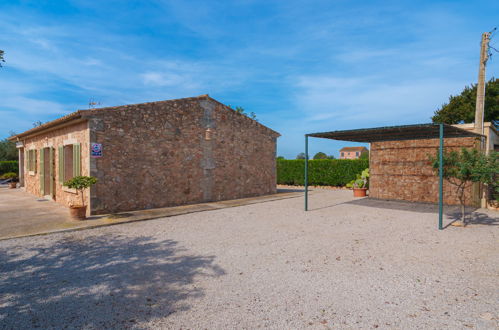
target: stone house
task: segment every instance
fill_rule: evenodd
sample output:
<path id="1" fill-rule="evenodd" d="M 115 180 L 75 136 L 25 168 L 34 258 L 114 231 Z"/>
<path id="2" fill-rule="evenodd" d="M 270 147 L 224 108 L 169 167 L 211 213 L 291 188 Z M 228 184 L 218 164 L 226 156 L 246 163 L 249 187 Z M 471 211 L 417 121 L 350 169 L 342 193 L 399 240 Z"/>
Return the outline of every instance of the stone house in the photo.
<path id="1" fill-rule="evenodd" d="M 340 159 L 358 159 L 363 154 L 369 153 L 369 150 L 365 147 L 343 147 L 340 151 Z"/>
<path id="2" fill-rule="evenodd" d="M 90 188 L 84 195 L 89 214 L 99 214 L 241 198 L 276 193 L 276 168 L 275 164 L 277 132 L 237 112 L 206 95 L 196 97 L 86 110 L 80 110 L 12 137 L 19 148 L 20 180 L 26 191 L 35 195 L 48 197 L 63 205 L 78 204 L 81 199 L 77 192 L 63 186 L 63 182 L 77 175 L 90 175 L 98 178 L 98 183 Z"/>

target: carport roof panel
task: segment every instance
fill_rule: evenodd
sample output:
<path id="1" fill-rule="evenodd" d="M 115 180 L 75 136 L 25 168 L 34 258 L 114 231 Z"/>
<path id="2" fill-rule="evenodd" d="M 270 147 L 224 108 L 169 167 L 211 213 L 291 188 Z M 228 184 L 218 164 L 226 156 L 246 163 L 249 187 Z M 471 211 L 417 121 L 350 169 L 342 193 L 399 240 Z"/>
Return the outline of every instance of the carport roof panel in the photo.
<path id="1" fill-rule="evenodd" d="M 391 141 L 402 140 L 425 139 L 439 138 L 439 124 L 429 123 L 431 124 L 420 124 L 382 127 L 361 129 L 345 130 L 305 134 L 310 137 L 312 137 L 357 142 L 364 142 Z M 482 135 L 450 125 L 444 124 L 444 138 L 461 137 L 480 137 Z"/>

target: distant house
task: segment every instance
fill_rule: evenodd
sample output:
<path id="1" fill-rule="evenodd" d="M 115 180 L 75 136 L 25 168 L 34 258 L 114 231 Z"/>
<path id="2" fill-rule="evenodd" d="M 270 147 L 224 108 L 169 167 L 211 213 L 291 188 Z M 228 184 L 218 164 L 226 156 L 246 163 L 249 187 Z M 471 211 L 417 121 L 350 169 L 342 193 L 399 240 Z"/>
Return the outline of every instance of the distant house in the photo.
<path id="1" fill-rule="evenodd" d="M 340 150 L 340 159 L 359 159 L 362 154 L 369 153 L 369 150 L 365 147 L 345 147 L 341 149 Z"/>

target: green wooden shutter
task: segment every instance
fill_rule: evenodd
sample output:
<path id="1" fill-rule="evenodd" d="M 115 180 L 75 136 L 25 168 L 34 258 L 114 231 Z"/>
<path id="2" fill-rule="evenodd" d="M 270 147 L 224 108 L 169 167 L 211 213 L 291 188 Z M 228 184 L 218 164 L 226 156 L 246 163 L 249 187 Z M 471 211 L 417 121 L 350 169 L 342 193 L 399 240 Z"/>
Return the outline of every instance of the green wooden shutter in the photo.
<path id="1" fill-rule="evenodd" d="M 37 170 L 37 151 L 35 148 L 33 151 L 33 170 L 36 174 Z"/>
<path id="2" fill-rule="evenodd" d="M 60 184 L 63 184 L 64 182 L 64 169 L 65 171 L 64 164 L 64 146 L 59 146 L 58 149 L 58 180 Z"/>
<path id="3" fill-rule="evenodd" d="M 49 163 L 50 181 L 50 195 L 53 196 L 54 196 L 54 148 L 50 147 L 49 150 Z"/>
<path id="4" fill-rule="evenodd" d="M 25 149 L 24 152 L 24 164 L 23 172 L 26 172 L 26 170 L 24 168 L 27 168 L 27 172 L 28 171 L 29 171 L 29 154 L 28 150 Z"/>
<path id="5" fill-rule="evenodd" d="M 40 182 L 40 193 L 42 196 L 45 194 L 44 179 L 44 154 L 43 149 L 40 149 L 40 153 L 39 151 L 40 157 L 40 170 L 39 174 Z"/>
<path id="6" fill-rule="evenodd" d="M 28 150 L 28 171 L 32 171 L 32 150 Z"/>
<path id="7" fill-rule="evenodd" d="M 80 153 L 81 146 L 78 142 L 77 144 L 73 144 L 73 177 L 80 176 L 81 174 L 81 151 Z"/>

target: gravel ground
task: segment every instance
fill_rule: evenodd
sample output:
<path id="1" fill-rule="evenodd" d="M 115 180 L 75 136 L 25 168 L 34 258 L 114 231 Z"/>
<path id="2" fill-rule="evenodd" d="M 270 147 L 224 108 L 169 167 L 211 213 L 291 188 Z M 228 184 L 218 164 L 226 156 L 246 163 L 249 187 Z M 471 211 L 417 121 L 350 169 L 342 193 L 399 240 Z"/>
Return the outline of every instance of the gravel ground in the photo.
<path id="1" fill-rule="evenodd" d="M 475 223 L 466 228 L 450 227 L 440 232 L 436 228 L 437 217 L 432 205 L 376 201 L 367 199 L 351 201 L 351 191 L 317 190 L 311 194 L 311 212 L 303 212 L 303 198 L 295 198 L 82 231 L 0 241 L 0 327 L 9 329 L 34 328 L 199 328 L 272 328 L 365 329 L 369 328 L 422 329 L 497 329 L 499 298 L 499 219 L 497 213 L 483 211 L 474 215 Z"/>

